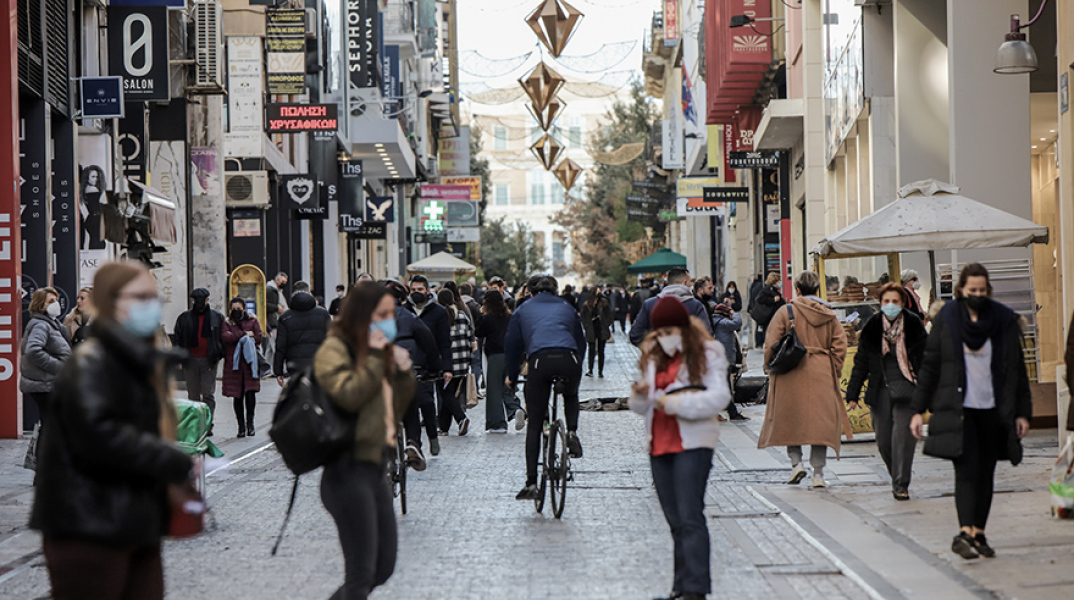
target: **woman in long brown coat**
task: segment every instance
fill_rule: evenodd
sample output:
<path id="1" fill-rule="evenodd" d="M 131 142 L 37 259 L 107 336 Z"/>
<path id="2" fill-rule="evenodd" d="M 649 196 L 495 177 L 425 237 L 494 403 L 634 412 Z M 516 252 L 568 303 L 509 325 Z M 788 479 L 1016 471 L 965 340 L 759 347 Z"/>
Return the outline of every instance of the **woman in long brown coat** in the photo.
<path id="1" fill-rule="evenodd" d="M 795 281 L 797 296 L 790 304 L 790 309 L 781 307 L 772 318 L 767 329 L 765 343 L 765 365 L 772 359 L 772 348 L 790 328 L 790 312 L 794 314 L 794 329 L 807 354 L 793 370 L 782 374 L 771 374 L 765 419 L 758 443 L 759 448 L 786 446 L 793 468 L 788 484 L 798 484 L 808 474 L 802 464 L 802 446 L 811 445 L 810 462 L 814 471 L 813 487 L 827 487 L 823 477 L 827 448 L 834 448 L 838 457 L 843 426 L 850 430 L 839 383 L 847 348 L 845 333 L 838 319 L 827 303 L 816 296 L 820 283 L 817 273 L 806 271 L 799 274 Z"/>
<path id="2" fill-rule="evenodd" d="M 222 326 L 221 335 L 225 353 L 222 387 L 222 396 L 233 398 L 233 405 L 238 425 L 237 437 L 255 436 L 254 415 L 256 403 L 256 395 L 260 390 L 260 378 L 254 374 L 252 367 L 257 364 L 256 349 L 262 343 L 262 333 L 259 321 L 246 310 L 245 300 L 236 296 L 230 303 L 228 318 Z M 243 337 L 251 337 L 254 343 L 254 363 L 251 365 L 238 344 Z"/>

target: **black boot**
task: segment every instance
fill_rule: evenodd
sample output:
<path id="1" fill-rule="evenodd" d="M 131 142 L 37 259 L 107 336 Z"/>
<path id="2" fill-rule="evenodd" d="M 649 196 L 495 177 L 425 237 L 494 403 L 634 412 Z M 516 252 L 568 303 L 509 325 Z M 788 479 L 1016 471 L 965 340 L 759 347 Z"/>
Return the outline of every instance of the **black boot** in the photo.
<path id="1" fill-rule="evenodd" d="M 238 425 L 238 430 L 237 437 L 240 438 L 246 437 L 247 434 L 245 425 L 240 418 Z"/>
<path id="2" fill-rule="evenodd" d="M 248 436 L 255 436 L 254 417 L 251 411 L 246 418 L 246 432 Z"/>

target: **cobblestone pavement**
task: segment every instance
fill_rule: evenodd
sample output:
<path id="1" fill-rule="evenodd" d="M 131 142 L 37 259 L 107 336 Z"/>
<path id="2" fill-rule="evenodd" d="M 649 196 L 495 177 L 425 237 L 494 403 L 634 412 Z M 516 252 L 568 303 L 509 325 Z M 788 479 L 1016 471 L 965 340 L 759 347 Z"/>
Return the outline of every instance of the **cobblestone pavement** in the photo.
<path id="1" fill-rule="evenodd" d="M 1073 529 L 1056 530 L 1041 514 L 1042 465 L 1051 451 L 1047 437 L 1031 439 L 1030 469 L 1001 468 L 997 512 L 997 529 L 989 531 L 1002 557 L 975 565 L 956 563 L 946 555 L 953 522 L 950 467 L 938 461 L 919 460 L 911 503 L 894 504 L 886 490 L 887 478 L 871 442 L 844 445 L 843 460 L 830 462 L 828 492 L 781 485 L 789 470 L 782 452 L 755 449 L 764 406 L 743 409 L 753 420 L 743 424 L 725 423 L 708 490 L 707 509 L 712 539 L 713 598 L 840 598 L 1067 597 Z M 468 598 L 648 598 L 668 592 L 671 576 L 671 539 L 651 485 L 642 420 L 628 411 L 582 412 L 580 429 L 586 457 L 574 462 L 576 481 L 568 488 L 566 512 L 560 521 L 512 498 L 524 479 L 523 435 L 485 435 L 482 405 L 469 412 L 474 423 L 469 436 L 442 439 L 443 450 L 424 473 L 409 473 L 409 514 L 399 517 L 400 546 L 395 576 L 373 597 L 413 599 Z M 265 435 L 277 389 L 267 381 L 259 402 L 260 433 L 252 439 L 234 440 L 234 419 L 222 402 L 216 438 L 232 463 L 211 473 L 207 483 L 213 518 L 209 532 L 195 539 L 165 542 L 168 598 L 326 599 L 342 581 L 342 559 L 333 523 L 319 502 L 319 473 L 303 477 L 295 513 L 277 557 L 268 555 L 286 508 L 292 479 Z M 24 527 L 32 496 L 32 474 L 20 468 L 26 441 L 0 441 L 0 598 L 48 598 L 47 572 L 39 553 L 40 537 Z M 605 378 L 583 378 L 581 398 L 624 397 L 634 376 L 635 351 L 619 333 L 609 347 Z M 1050 535 L 1045 546 L 1032 545 L 1033 535 Z M 1035 513 L 1025 516 L 1030 495 Z"/>

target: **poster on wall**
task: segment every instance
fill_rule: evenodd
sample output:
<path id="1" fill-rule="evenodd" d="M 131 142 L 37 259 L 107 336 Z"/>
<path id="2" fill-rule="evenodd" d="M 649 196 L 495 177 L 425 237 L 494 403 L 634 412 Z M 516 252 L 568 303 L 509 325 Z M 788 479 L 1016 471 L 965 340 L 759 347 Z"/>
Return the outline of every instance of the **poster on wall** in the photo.
<path id="1" fill-rule="evenodd" d="M 170 201 L 176 204 L 174 223 L 176 234 L 176 243 L 157 242 L 168 250 L 155 254 L 153 258 L 163 265 L 152 271 L 157 283 L 163 307 L 162 321 L 170 334 L 178 316 L 188 309 L 188 301 L 187 220 L 187 156 L 185 143 L 180 141 L 157 142 L 152 140 L 149 146 L 151 180 L 154 188 L 159 191 Z"/>
<path id="2" fill-rule="evenodd" d="M 81 162 L 79 166 L 80 204 L 79 212 L 80 220 L 81 242 L 80 248 L 84 251 L 100 251 L 106 248 L 102 229 L 101 206 L 107 202 L 108 194 L 111 190 L 111 178 L 107 175 L 113 172 L 111 136 L 103 134 L 93 134 L 78 136 L 79 151 L 78 155 Z"/>
<path id="3" fill-rule="evenodd" d="M 198 196 L 202 195 L 217 196 L 221 195 L 221 184 L 220 177 L 221 163 L 218 148 L 191 148 L 190 155 L 192 174 L 191 180 L 192 190 L 192 196 Z"/>

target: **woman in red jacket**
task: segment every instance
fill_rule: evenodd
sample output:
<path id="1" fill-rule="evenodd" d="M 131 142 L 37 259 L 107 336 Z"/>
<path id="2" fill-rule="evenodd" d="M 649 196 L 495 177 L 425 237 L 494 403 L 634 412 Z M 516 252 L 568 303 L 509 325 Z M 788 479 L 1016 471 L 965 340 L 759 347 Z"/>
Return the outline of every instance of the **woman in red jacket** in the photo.
<path id="1" fill-rule="evenodd" d="M 236 296 L 230 301 L 228 317 L 222 328 L 221 333 L 225 353 L 222 390 L 223 396 L 232 398 L 238 426 L 237 437 L 255 436 L 254 418 L 256 395 L 260 390 L 260 380 L 255 370 L 257 366 L 257 348 L 262 344 L 262 332 L 258 320 L 247 312 L 245 300 Z M 252 364 L 244 355 L 239 342 L 245 337 L 252 338 L 254 343 Z"/>

